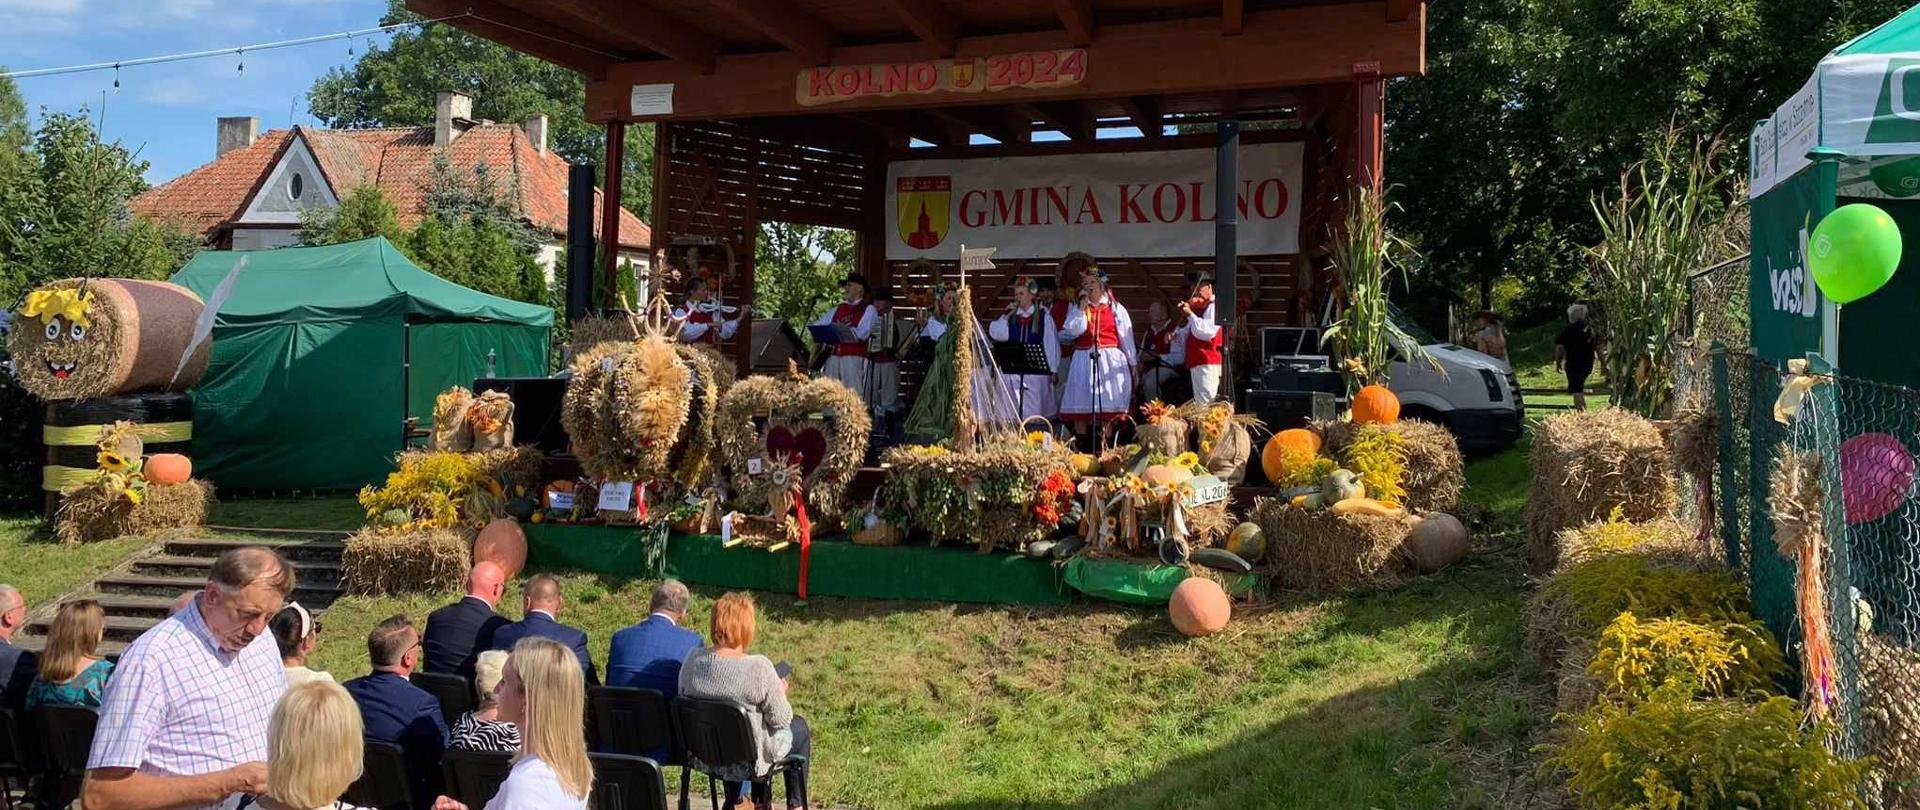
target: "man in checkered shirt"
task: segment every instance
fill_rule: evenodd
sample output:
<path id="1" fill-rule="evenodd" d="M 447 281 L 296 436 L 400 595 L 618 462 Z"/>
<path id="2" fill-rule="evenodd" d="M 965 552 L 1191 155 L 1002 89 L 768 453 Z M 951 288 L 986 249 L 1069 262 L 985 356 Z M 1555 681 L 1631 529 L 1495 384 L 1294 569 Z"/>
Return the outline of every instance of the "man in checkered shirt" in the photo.
<path id="1" fill-rule="evenodd" d="M 257 546 L 226 551 L 213 565 L 205 588 L 188 606 L 141 635 L 125 652 L 106 687 L 83 789 L 83 805 L 91 810 L 231 810 L 247 795 L 266 791 L 267 727 L 272 708 L 287 687 L 276 642 L 266 628 L 295 586 L 294 568 L 273 551 Z"/>

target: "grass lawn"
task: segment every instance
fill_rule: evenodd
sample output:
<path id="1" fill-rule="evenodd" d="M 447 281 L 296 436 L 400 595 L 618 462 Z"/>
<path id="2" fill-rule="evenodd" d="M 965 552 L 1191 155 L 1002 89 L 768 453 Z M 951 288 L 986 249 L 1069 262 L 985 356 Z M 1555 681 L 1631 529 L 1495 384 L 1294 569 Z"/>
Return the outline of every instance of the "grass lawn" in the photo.
<path id="1" fill-rule="evenodd" d="M 153 542 L 152 538 L 132 537 L 98 543 L 68 545 L 52 540 L 44 525 L 35 515 L 0 515 L 0 562 L 0 581 L 18 588 L 29 605 L 34 606 L 59 596 L 109 570 L 131 554 Z"/>
<path id="2" fill-rule="evenodd" d="M 1509 360 L 1523 389 L 1551 389 L 1555 394 L 1528 394 L 1526 402 L 1532 406 L 1547 406 L 1557 408 L 1550 411 L 1544 408 L 1536 416 L 1547 415 L 1572 406 L 1572 395 L 1564 393 L 1567 382 L 1564 372 L 1555 370 L 1553 361 L 1554 341 L 1565 324 L 1559 320 L 1531 327 L 1510 331 L 1508 335 Z M 1588 393 L 1589 408 L 1605 407 L 1609 400 L 1608 395 Z M 1589 380 L 1589 390 L 1607 387 L 1598 369 Z"/>

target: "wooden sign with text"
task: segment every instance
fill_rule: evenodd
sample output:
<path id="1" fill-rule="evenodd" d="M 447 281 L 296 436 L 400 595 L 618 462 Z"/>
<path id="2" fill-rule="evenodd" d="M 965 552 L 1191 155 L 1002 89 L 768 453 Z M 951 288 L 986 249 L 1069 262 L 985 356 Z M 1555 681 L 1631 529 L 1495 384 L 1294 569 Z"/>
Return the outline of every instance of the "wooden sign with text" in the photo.
<path id="1" fill-rule="evenodd" d="M 976 93 L 1021 88 L 1053 88 L 1077 85 L 1085 79 L 1088 56 L 1083 48 L 1012 53 L 971 59 L 945 59 L 895 63 L 812 67 L 800 70 L 796 78 L 796 99 L 801 106 L 814 107 L 863 98 L 950 93 Z"/>

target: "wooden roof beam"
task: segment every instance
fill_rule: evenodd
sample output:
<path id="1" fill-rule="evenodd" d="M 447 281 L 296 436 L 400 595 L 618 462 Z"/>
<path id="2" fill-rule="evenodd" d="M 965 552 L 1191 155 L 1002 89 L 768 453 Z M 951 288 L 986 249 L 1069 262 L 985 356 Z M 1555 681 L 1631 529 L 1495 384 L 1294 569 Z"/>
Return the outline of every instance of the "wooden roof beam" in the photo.
<path id="1" fill-rule="evenodd" d="M 1069 103 L 1051 104 L 1031 103 L 1012 105 L 1013 110 L 1033 121 L 1042 121 L 1051 128 L 1076 141 L 1091 141 L 1094 137 L 1094 128 L 1088 116 L 1076 105 Z"/>
<path id="2" fill-rule="evenodd" d="M 889 143 L 904 147 L 915 139 L 939 146 L 945 146 L 955 142 L 953 135 L 946 127 L 935 124 L 925 117 L 904 113 L 849 113 L 842 116 L 872 129 L 887 138 Z M 963 144 L 967 141 L 963 135 L 957 142 Z"/>
<path id="3" fill-rule="evenodd" d="M 906 26 L 924 42 L 933 47 L 940 57 L 950 57 L 957 51 L 959 26 L 950 12 L 936 0 L 887 0 L 889 4 Z"/>
<path id="4" fill-rule="evenodd" d="M 543 7 L 550 8 L 579 22 L 598 28 L 610 36 L 645 48 L 694 67 L 702 74 L 712 74 L 723 49 L 720 41 L 676 17 L 638 3 L 622 3 L 618 13 L 611 13 L 606 6 L 593 0 L 544 0 Z"/>
<path id="5" fill-rule="evenodd" d="M 1409 19 L 1416 11 L 1422 0 L 1386 0 L 1386 20 L 1390 22 L 1400 22 Z"/>
<path id="6" fill-rule="evenodd" d="M 1122 97 L 1116 100 L 1133 122 L 1141 131 L 1144 137 L 1156 139 L 1164 136 L 1164 120 L 1159 99 L 1150 97 Z"/>
<path id="7" fill-rule="evenodd" d="M 948 125 L 958 132 L 977 133 L 992 138 L 1001 143 L 1015 143 L 1020 141 L 1007 121 L 991 120 L 967 108 L 947 107 L 934 107 L 924 110 L 929 116 Z"/>
<path id="8" fill-rule="evenodd" d="M 540 19 L 489 0 L 405 0 L 407 9 L 428 18 L 451 18 L 447 24 L 489 40 L 505 44 L 512 48 L 595 79 L 603 77 L 616 59 L 594 49 L 568 44 L 578 39 L 571 33 Z"/>
<path id="9" fill-rule="evenodd" d="M 838 44 L 838 35 L 833 29 L 790 3 L 783 3 L 778 0 L 712 0 L 713 4 L 733 13 L 749 23 L 753 28 L 815 64 L 826 64 L 830 59 L 832 50 Z"/>
<path id="10" fill-rule="evenodd" d="M 1078 47 L 1085 47 L 1091 43 L 1095 26 L 1091 4 L 1091 0 L 1055 0 L 1056 12 L 1072 43 Z"/>
<path id="11" fill-rule="evenodd" d="M 1242 34 L 1245 29 L 1245 0 L 1222 0 L 1222 34 L 1232 36 Z"/>

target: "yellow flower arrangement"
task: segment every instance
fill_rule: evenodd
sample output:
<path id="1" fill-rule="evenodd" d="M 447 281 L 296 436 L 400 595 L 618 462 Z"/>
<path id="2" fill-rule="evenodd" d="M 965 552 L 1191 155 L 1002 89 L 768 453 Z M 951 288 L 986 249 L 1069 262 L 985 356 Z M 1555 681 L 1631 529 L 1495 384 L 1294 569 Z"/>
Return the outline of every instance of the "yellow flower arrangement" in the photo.
<path id="1" fill-rule="evenodd" d="M 1041 446 L 1045 444 L 1047 440 L 1047 434 L 1042 431 L 1032 431 L 1026 435 L 1025 439 L 1027 446 Z"/>
<path id="2" fill-rule="evenodd" d="M 123 473 L 130 469 L 132 465 L 129 459 L 112 450 L 103 449 L 98 452 L 97 463 L 101 469 L 113 473 Z"/>
<path id="3" fill-rule="evenodd" d="M 1171 464 L 1175 466 L 1184 468 L 1196 474 L 1205 474 L 1209 472 L 1196 452 L 1188 451 L 1177 455 Z"/>

